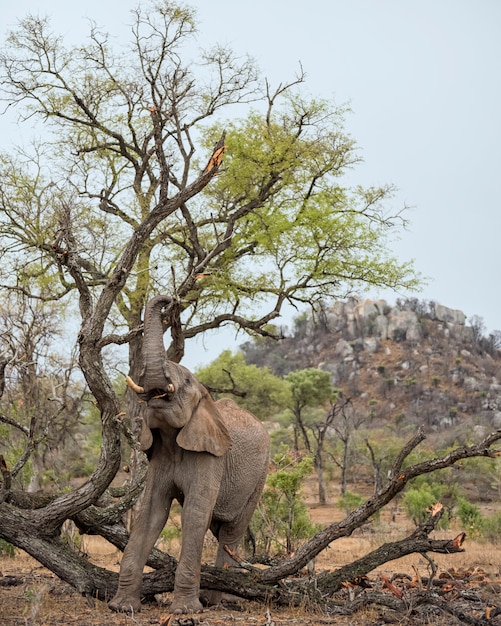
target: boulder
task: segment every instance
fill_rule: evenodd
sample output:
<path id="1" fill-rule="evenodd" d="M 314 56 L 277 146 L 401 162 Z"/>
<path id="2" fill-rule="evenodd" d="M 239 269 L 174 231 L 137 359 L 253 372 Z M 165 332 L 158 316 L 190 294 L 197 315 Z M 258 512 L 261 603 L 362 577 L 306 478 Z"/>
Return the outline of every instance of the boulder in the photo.
<path id="1" fill-rule="evenodd" d="M 456 309 L 452 309 L 444 306 L 434 302 L 433 310 L 432 314 L 436 320 L 450 324 L 465 325 L 466 318 L 465 314 L 461 311 Z"/>
<path id="2" fill-rule="evenodd" d="M 388 328 L 389 322 L 386 316 L 381 314 L 376 317 L 374 321 L 374 325 L 373 329 L 374 335 L 384 341 L 388 338 Z"/>
<path id="3" fill-rule="evenodd" d="M 351 345 L 345 340 L 341 338 L 338 341 L 335 348 L 335 354 L 337 358 L 344 359 L 348 359 L 353 358 L 353 349 Z"/>
<path id="4" fill-rule="evenodd" d="M 388 329 L 388 338 L 397 341 L 412 340 L 408 338 L 413 337 L 412 341 L 419 341 L 422 336 L 417 316 L 415 312 L 410 310 L 402 310 L 396 307 L 391 309 L 389 316 Z"/>

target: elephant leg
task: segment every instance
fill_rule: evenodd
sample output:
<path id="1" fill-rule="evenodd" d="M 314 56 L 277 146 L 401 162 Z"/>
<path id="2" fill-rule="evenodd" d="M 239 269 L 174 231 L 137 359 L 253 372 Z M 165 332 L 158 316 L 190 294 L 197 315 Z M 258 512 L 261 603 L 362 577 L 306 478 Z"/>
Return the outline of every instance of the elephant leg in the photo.
<path id="1" fill-rule="evenodd" d="M 224 522 L 215 523 L 211 524 L 211 530 L 218 540 L 218 549 L 215 562 L 215 566 L 219 568 L 238 567 L 238 561 L 231 557 L 231 554 L 237 551 L 240 541 L 244 534 L 247 527 L 247 523 L 242 521 L 236 524 Z M 202 595 L 203 603 L 208 606 L 220 604 L 225 595 L 223 592 L 215 589 L 204 589 Z"/>
<path id="2" fill-rule="evenodd" d="M 215 500 L 217 496 L 217 489 L 208 489 L 205 494 L 190 494 L 185 500 L 183 505 L 181 522 L 182 528 L 182 544 L 180 557 L 175 576 L 174 597 L 170 609 L 173 614 L 200 612 L 203 608 L 199 598 L 200 592 L 200 577 L 201 561 L 205 534 L 209 526 Z"/>
<path id="3" fill-rule="evenodd" d="M 237 551 L 239 544 L 245 533 L 248 527 L 263 487 L 259 485 L 250 498 L 242 511 L 238 520 L 230 522 L 213 521 L 211 524 L 211 530 L 218 541 L 218 549 L 216 557 L 215 566 L 219 568 L 235 567 L 239 565 L 238 561 L 230 555 Z M 205 603 L 209 605 L 215 605 L 220 604 L 223 594 L 220 590 L 204 590 L 203 598 Z"/>
<path id="4" fill-rule="evenodd" d="M 141 601 L 140 597 L 144 567 L 147 559 L 167 520 L 173 498 L 155 492 L 153 487 L 147 489 L 138 515 L 133 524 L 130 537 L 124 552 L 120 568 L 119 583 L 117 591 L 114 597 L 108 605 L 111 609 L 121 612 L 136 612 L 140 609 Z"/>

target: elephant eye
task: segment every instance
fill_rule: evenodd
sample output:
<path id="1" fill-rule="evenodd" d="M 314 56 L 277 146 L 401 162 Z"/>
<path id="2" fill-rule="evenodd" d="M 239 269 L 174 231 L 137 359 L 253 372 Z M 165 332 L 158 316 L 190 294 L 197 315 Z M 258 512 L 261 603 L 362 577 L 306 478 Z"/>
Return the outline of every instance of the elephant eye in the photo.
<path id="1" fill-rule="evenodd" d="M 185 378 L 185 382 L 187 385 L 191 385 L 191 379 L 189 378 Z"/>

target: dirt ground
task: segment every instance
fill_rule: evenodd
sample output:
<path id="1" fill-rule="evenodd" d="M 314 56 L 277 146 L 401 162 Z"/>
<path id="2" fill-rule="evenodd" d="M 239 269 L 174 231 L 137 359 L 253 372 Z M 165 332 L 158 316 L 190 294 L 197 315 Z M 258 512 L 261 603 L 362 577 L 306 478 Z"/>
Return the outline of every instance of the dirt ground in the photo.
<path id="1" fill-rule="evenodd" d="M 493 607 L 501 603 L 498 599 L 501 593 L 501 546 L 466 539 L 465 553 L 449 555 L 431 555 L 438 569 L 432 577 L 437 585 L 435 594 L 439 601 L 457 609 L 459 617 L 434 606 L 415 607 L 412 599 L 423 588 L 430 575 L 430 562 L 420 555 L 413 555 L 388 563 L 368 576 L 372 589 L 345 589 L 338 594 L 333 605 L 318 613 L 307 609 L 269 607 L 243 601 L 208 610 L 201 614 L 174 619 L 169 613 L 169 594 L 164 594 L 156 605 L 145 605 L 139 613 L 131 616 L 111 613 L 104 602 L 89 602 L 26 554 L 17 551 L 14 558 L 0 557 L 0 626 L 131 626 L 140 625 L 181 626 L 262 625 L 267 626 L 340 624 L 358 626 L 390 624 L 439 625 L 467 623 L 501 625 L 501 618 Z M 384 543 L 401 538 L 412 532 L 413 527 L 400 512 L 394 511 L 377 526 L 363 528 L 351 537 L 338 540 L 315 560 L 315 571 L 332 570 L 356 559 Z M 119 554 L 115 548 L 100 538 L 85 536 L 82 547 L 97 565 L 118 570 Z M 397 611 L 387 606 L 362 602 L 361 608 L 352 615 L 339 615 L 339 608 L 356 597 L 369 599 L 372 591 L 382 594 L 390 601 L 399 601 L 407 609 Z M 314 522 L 328 523 L 342 518 L 342 512 L 332 507 L 311 507 Z M 433 533 L 434 538 L 453 538 L 457 529 Z M 383 585 L 385 575 L 394 582 L 397 591 Z M 208 542 L 208 563 L 213 546 Z M 396 598 L 395 593 L 402 593 L 402 598 Z"/>

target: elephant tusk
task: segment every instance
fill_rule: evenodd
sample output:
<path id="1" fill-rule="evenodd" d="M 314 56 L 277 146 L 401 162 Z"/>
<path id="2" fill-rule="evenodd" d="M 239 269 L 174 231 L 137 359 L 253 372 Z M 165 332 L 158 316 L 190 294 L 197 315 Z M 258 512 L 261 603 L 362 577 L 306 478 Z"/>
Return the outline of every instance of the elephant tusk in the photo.
<path id="1" fill-rule="evenodd" d="M 173 384 L 171 383 L 169 383 L 167 387 L 167 391 L 164 393 L 153 396 L 153 399 L 156 399 L 165 397 L 169 394 L 171 394 L 174 392 L 175 388 Z"/>
<path id="2" fill-rule="evenodd" d="M 140 393 L 144 393 L 144 388 L 138 385 L 134 382 L 130 376 L 126 376 L 125 380 L 127 384 L 134 392 L 138 394 Z"/>

